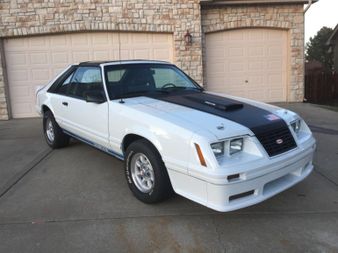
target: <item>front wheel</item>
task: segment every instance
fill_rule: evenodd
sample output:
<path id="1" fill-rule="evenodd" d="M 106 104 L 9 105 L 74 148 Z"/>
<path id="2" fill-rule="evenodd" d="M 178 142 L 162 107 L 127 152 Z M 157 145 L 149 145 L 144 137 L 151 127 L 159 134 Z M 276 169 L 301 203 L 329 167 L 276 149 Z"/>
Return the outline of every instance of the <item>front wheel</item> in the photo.
<path id="1" fill-rule="evenodd" d="M 48 111 L 44 113 L 43 118 L 43 129 L 47 144 L 52 148 L 61 148 L 66 146 L 70 143 L 69 142 L 70 137 L 64 133 L 55 120 L 55 119 L 51 111 Z"/>
<path id="2" fill-rule="evenodd" d="M 145 140 L 140 140 L 133 143 L 128 147 L 126 152 L 125 171 L 127 181 L 130 189 L 136 198 L 145 203 L 155 203 L 169 198 L 173 192 L 167 172 L 167 170 L 158 152 L 150 143 Z"/>

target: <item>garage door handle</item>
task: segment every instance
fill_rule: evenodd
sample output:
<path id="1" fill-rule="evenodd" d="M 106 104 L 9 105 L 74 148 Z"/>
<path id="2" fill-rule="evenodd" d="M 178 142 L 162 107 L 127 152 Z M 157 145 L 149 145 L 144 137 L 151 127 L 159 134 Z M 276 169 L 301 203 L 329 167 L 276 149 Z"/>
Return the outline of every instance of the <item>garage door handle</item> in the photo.
<path id="1" fill-rule="evenodd" d="M 61 103 L 65 106 L 68 106 L 68 102 L 63 102 Z"/>

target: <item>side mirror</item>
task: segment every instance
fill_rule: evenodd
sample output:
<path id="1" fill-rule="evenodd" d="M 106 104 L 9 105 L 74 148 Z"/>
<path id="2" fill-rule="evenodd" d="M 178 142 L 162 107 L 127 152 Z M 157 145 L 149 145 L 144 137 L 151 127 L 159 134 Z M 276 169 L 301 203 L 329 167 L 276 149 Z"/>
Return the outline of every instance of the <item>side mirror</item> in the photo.
<path id="1" fill-rule="evenodd" d="M 103 92 L 97 91 L 86 91 L 84 94 L 84 95 L 86 102 L 91 103 L 95 103 L 100 104 L 106 102 L 106 98 Z"/>

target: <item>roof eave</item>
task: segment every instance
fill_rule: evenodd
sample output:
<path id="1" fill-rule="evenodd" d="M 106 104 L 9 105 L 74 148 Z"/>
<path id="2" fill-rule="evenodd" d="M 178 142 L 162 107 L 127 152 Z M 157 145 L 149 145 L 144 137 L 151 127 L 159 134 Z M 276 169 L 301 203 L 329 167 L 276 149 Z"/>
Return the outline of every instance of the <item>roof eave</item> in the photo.
<path id="1" fill-rule="evenodd" d="M 306 0 L 200 0 L 200 4 L 203 5 L 207 6 L 224 5 L 230 5 L 257 4 L 306 4 L 310 1 Z M 319 1 L 317 0 L 312 0 L 313 3 Z"/>
<path id="2" fill-rule="evenodd" d="M 337 24 L 328 40 L 327 39 L 326 45 L 332 45 L 335 37 L 336 37 L 337 34 L 338 36 L 338 24 Z"/>

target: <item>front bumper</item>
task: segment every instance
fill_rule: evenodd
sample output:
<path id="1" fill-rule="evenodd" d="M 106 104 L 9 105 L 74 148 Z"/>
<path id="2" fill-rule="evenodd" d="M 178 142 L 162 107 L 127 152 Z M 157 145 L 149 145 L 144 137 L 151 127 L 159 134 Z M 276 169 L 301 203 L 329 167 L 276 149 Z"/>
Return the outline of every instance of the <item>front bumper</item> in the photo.
<path id="1" fill-rule="evenodd" d="M 226 180 L 225 174 L 222 181 L 219 175 L 216 181 L 214 176 L 209 178 L 203 177 L 204 178 L 184 174 L 176 171 L 168 170 L 174 190 L 179 194 L 208 207 L 218 211 L 225 212 L 247 207 L 263 201 L 287 189 L 306 178 L 312 172 L 313 168 L 312 160 L 315 149 L 315 142 L 314 140 L 303 148 L 289 153 L 282 156 L 277 160 L 270 160 L 266 162 L 264 166 L 254 164 L 250 164 L 254 169 L 247 173 L 245 177 L 241 177 L 233 181 Z"/>
<path id="2" fill-rule="evenodd" d="M 311 173 L 313 169 L 312 159 L 313 157 L 312 152 L 293 163 L 286 163 L 280 164 L 280 168 L 275 171 L 253 179 L 245 181 L 245 180 L 234 184 L 222 185 L 216 185 L 211 183 L 207 183 L 208 198 L 208 202 L 207 206 L 218 211 L 230 211 L 253 205 L 271 197 L 287 189 L 301 181 Z"/>

